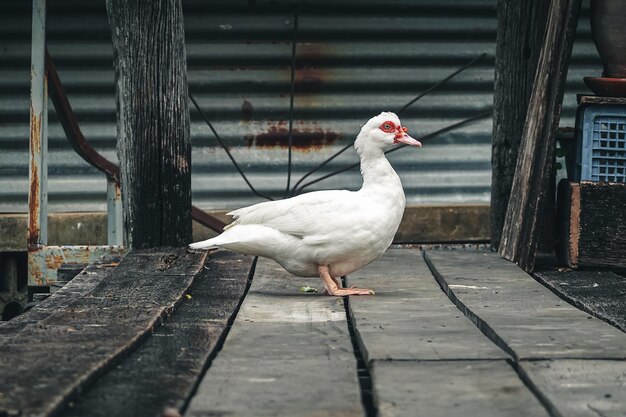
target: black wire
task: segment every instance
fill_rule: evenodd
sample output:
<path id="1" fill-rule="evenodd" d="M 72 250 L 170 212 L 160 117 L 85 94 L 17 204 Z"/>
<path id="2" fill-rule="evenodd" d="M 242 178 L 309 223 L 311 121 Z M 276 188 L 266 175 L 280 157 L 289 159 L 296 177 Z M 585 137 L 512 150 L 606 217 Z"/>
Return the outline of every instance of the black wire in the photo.
<path id="1" fill-rule="evenodd" d="M 420 141 L 434 137 L 446 132 L 453 130 L 466 124 L 471 122 L 491 115 L 491 109 L 490 111 L 468 118 L 425 135 L 418 139 Z M 332 172 L 314 180 L 304 184 L 299 189 L 295 190 L 295 194 L 298 194 L 305 188 L 316 183 L 336 175 L 355 168 L 359 166 L 360 162 L 358 162 L 336 171 Z M 403 144 L 385 152 L 385 154 L 389 154 L 407 146 L 406 144 Z"/>
<path id="2" fill-rule="evenodd" d="M 292 197 L 295 193 L 299 185 L 308 177 L 329 163 L 338 156 L 353 146 L 353 143 L 349 143 L 340 150 L 325 160 L 320 164 L 316 167 L 303 176 L 294 186 L 290 194 Z"/>
<path id="3" fill-rule="evenodd" d="M 452 73 L 448 76 L 430 87 L 413 99 L 403 106 L 397 113 L 400 114 L 409 107 L 424 96 L 444 84 L 451 79 L 469 67 L 473 65 L 479 61 L 486 56 L 486 53 L 483 53 Z"/>
<path id="4" fill-rule="evenodd" d="M 288 164 L 287 183 L 285 191 L 285 198 L 289 196 L 292 170 L 292 152 L 293 130 L 293 116 L 294 108 L 295 86 L 295 73 L 296 51 L 298 20 L 298 14 L 295 12 L 294 18 L 293 33 L 292 52 L 291 59 L 290 98 L 289 119 L 288 142 Z"/>
<path id="5" fill-rule="evenodd" d="M 416 102 L 429 93 L 441 86 L 454 77 L 486 56 L 486 53 L 483 53 L 449 75 L 445 78 L 434 84 L 411 100 L 400 109 L 397 113 L 399 115 Z M 330 157 L 304 175 L 294 186 L 288 196 L 292 196 L 297 194 L 305 187 L 301 187 L 298 191 L 298 186 L 308 177 L 313 174 L 354 145 L 349 143 Z M 400 147 L 395 149 L 402 148 Z M 343 172 L 344 170 L 339 171 Z"/>
<path id="6" fill-rule="evenodd" d="M 273 201 L 274 199 L 257 191 L 250 182 L 230 152 L 227 146 L 226 146 L 208 118 L 202 110 L 190 92 L 188 96 L 201 116 L 207 124 L 217 140 L 228 156 L 236 169 L 239 173 L 250 189 L 254 194 L 260 197 L 268 200 Z"/>

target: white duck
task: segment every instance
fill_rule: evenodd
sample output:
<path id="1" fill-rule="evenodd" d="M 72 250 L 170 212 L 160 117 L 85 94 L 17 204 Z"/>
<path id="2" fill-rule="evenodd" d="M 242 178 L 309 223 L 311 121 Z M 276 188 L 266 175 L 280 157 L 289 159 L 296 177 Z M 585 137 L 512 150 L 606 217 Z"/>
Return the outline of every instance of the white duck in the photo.
<path id="1" fill-rule="evenodd" d="M 405 207 L 405 195 L 399 178 L 386 158 L 383 152 L 400 143 L 415 146 L 422 146 L 420 142 L 407 135 L 395 113 L 384 112 L 370 120 L 362 127 L 354 145 L 360 161 L 363 184 L 359 191 L 333 190 L 312 192 L 283 200 L 266 202 L 228 212 L 235 220 L 219 236 L 189 245 L 194 249 L 220 247 L 246 254 L 271 258 L 292 274 L 303 277 L 320 276 L 328 293 L 335 296 L 375 294 L 372 290 L 361 288 L 343 288 L 338 278 L 361 268 L 382 255 L 390 245 L 399 226 Z"/>

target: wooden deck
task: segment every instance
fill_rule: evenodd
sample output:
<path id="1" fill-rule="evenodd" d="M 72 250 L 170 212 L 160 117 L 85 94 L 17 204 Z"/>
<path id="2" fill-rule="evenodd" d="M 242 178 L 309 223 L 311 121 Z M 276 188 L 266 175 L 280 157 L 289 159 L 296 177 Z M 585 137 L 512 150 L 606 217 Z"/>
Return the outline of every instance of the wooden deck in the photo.
<path id="1" fill-rule="evenodd" d="M 208 255 L 179 249 L 133 252 L 117 264 L 91 265 L 57 293 L 26 314 L 0 325 L 0 416 L 198 416 L 622 416 L 626 415 L 626 335 L 623 331 L 625 280 L 609 272 L 595 278 L 599 285 L 574 284 L 580 275 L 550 271 L 539 275 L 542 284 L 490 251 L 471 249 L 437 249 L 393 248 L 381 259 L 346 278 L 347 284 L 376 289 L 376 296 L 345 299 L 300 292 L 301 286 L 321 287 L 319 279 L 294 278 L 272 262 L 221 251 Z M 618 289 L 603 298 L 597 287 Z"/>

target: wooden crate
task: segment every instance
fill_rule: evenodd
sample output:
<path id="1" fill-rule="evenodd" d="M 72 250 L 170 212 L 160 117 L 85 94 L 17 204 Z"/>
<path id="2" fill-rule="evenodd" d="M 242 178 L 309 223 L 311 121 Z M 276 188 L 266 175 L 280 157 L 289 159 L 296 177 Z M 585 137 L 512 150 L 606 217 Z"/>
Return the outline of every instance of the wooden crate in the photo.
<path id="1" fill-rule="evenodd" d="M 626 268 L 626 184 L 620 183 L 578 182 L 563 180 L 559 183 L 557 222 L 559 237 L 557 252 L 561 261 L 571 268 L 586 267 L 617 267 Z"/>

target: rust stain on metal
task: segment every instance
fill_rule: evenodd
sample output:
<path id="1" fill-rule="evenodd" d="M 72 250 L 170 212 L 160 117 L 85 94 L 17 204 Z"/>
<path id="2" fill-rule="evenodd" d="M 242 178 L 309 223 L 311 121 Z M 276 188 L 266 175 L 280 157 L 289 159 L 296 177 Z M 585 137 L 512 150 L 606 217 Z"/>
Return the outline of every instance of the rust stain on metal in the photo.
<path id="1" fill-rule="evenodd" d="M 30 143 L 30 164 L 31 162 L 30 170 L 31 174 L 30 179 L 30 194 L 28 225 L 28 233 L 27 242 L 29 246 L 34 246 L 38 244 L 40 232 L 39 217 L 40 208 L 39 201 L 40 184 L 38 175 L 35 175 L 38 171 L 36 154 L 41 153 L 41 134 L 42 114 L 35 114 L 31 104 Z"/>
<path id="2" fill-rule="evenodd" d="M 39 263 L 40 255 L 39 248 L 34 248 L 29 246 L 28 251 L 28 263 L 27 267 L 28 273 L 28 285 L 34 285 L 41 286 L 45 284 L 44 282 L 43 273 L 40 262 Z"/>
<path id="3" fill-rule="evenodd" d="M 324 83 L 327 76 L 322 69 L 317 66 L 319 60 L 325 53 L 322 45 L 313 43 L 306 43 L 298 45 L 298 49 L 294 82 L 297 91 L 310 91 L 320 87 Z"/>
<path id="4" fill-rule="evenodd" d="M 329 130 L 324 130 L 318 127 L 311 128 L 304 127 L 300 128 L 293 128 L 292 133 L 292 147 L 294 150 L 305 151 L 315 150 L 330 145 L 340 138 L 340 134 Z M 289 131 L 284 122 L 280 122 L 275 125 L 270 126 L 268 131 L 254 135 L 248 135 L 244 137 L 248 147 L 256 146 L 262 148 L 268 148 L 279 147 L 284 148 L 288 147 L 289 141 Z"/>
<path id="5" fill-rule="evenodd" d="M 65 261 L 65 257 L 61 254 L 56 254 L 52 253 L 54 254 L 48 254 L 45 258 L 45 264 L 47 269 L 49 269 L 58 270 Z"/>

